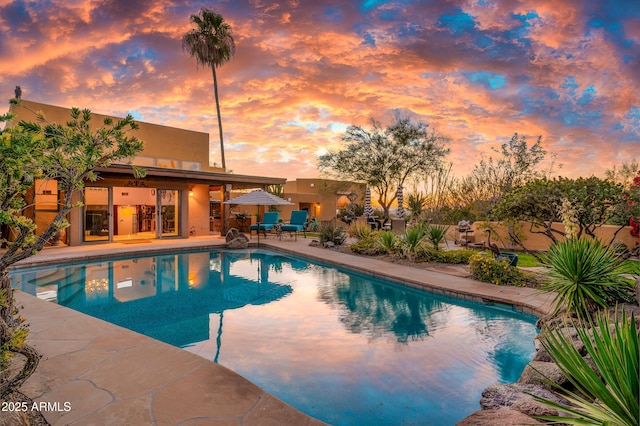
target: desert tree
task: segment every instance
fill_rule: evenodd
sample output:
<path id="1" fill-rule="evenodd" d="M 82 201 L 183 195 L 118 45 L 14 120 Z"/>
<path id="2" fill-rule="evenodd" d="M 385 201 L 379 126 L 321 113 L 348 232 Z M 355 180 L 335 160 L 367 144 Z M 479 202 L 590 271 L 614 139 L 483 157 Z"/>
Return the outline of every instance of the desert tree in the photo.
<path id="1" fill-rule="evenodd" d="M 507 143 L 503 143 L 499 149 L 493 148 L 497 156 L 483 159 L 476 163 L 470 173 L 458 181 L 454 193 L 457 203 L 464 206 L 474 206 L 477 211 L 479 217 L 485 217 L 495 203 L 502 197 L 513 189 L 523 185 L 532 180 L 544 177 L 545 172 L 538 167 L 545 157 L 546 153 L 541 144 L 541 136 L 539 136 L 534 144 L 529 145 L 525 136 L 519 136 L 516 132 Z"/>
<path id="2" fill-rule="evenodd" d="M 4 394 L 24 382 L 34 371 L 39 361 L 39 353 L 25 343 L 27 329 L 15 303 L 8 267 L 37 253 L 49 242 L 55 233 L 68 226 L 66 216 L 81 203 L 76 202 L 78 192 L 82 190 L 86 181 L 95 181 L 98 177 L 95 168 L 107 167 L 115 161 L 122 161 L 132 157 L 143 149 L 143 142 L 129 133 L 139 128 L 130 115 L 118 121 L 106 117 L 101 127 L 92 127 L 90 110 L 73 108 L 70 120 L 64 124 L 49 123 L 41 113 L 35 113 L 36 121 L 22 121 L 4 128 L 0 134 L 0 225 L 10 230 L 10 238 L 4 235 L 0 241 L 7 249 L 0 254 L 0 352 L 2 356 L 0 363 L 5 363 L 12 354 L 19 353 L 27 358 L 22 371 L 0 385 L 0 394 Z M 24 211 L 30 207 L 27 203 L 27 192 L 38 180 L 56 181 L 61 197 L 55 219 L 37 236 L 35 222 Z M 12 122 L 15 118 L 13 112 L 0 117 L 0 122 Z M 134 167 L 134 174 L 140 178 L 145 172 Z M 13 108 L 22 108 L 18 100 L 12 100 Z"/>
<path id="3" fill-rule="evenodd" d="M 318 158 L 318 166 L 321 171 L 339 178 L 367 184 L 378 196 L 377 200 L 384 212 L 385 219 L 389 217 L 389 209 L 396 199 L 398 185 L 404 185 L 405 181 L 414 176 L 427 174 L 441 163 L 448 152 L 444 145 L 448 140 L 429 130 L 427 124 L 407 118 L 397 116 L 394 122 L 384 129 L 380 123 L 372 119 L 370 129 L 354 125 L 348 127 L 342 138 L 343 146 L 338 150 L 330 150 Z"/>
<path id="4" fill-rule="evenodd" d="M 587 178 L 570 179 L 566 178 L 547 179 L 547 178 L 533 180 L 522 186 L 514 189 L 503 197 L 493 208 L 492 215 L 494 219 L 506 221 L 512 220 L 529 222 L 531 233 L 546 235 L 554 244 L 559 241 L 558 237 L 565 237 L 565 233 L 553 225 L 562 222 L 563 204 L 574 211 L 576 224 L 575 238 L 579 238 L 584 235 L 596 239 L 595 233 L 597 229 L 606 224 L 615 216 L 615 207 L 625 202 L 623 187 L 609 180 L 601 179 L 594 176 Z M 623 228 L 623 223 L 612 238 Z M 515 241 L 521 245 L 522 241 Z M 515 235 L 510 236 L 517 240 Z"/>

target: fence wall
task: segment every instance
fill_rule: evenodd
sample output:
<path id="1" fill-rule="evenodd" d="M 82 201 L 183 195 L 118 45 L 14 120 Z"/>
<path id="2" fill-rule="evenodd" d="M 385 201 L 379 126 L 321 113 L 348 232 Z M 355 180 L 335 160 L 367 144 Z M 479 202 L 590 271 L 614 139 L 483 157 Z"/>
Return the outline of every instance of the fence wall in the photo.
<path id="1" fill-rule="evenodd" d="M 604 225 L 597 229 L 595 233 L 597 237 L 607 244 L 612 241 L 621 241 L 630 248 L 640 242 L 640 238 L 634 237 L 630 234 L 631 227 L 627 226 L 623 227 L 617 234 L 614 240 L 613 236 L 620 226 Z M 520 222 L 521 229 L 519 233 L 522 237 L 524 245 L 530 250 L 546 251 L 552 242 L 547 236 L 530 231 L 530 225 L 526 222 Z M 496 222 L 491 222 L 491 226 L 494 231 L 491 235 L 491 242 L 495 242 L 500 248 L 510 248 L 508 240 L 508 233 L 506 227 Z M 487 222 L 476 222 L 471 225 L 472 232 L 468 234 L 468 239 L 472 242 L 482 242 L 487 240 L 486 226 Z M 460 236 L 456 236 L 455 226 L 451 226 L 448 235 L 452 240 L 458 237 L 464 238 L 464 235 Z M 561 223 L 554 223 L 553 228 L 564 232 L 564 225 Z M 535 228 L 532 230 L 542 232 L 544 228 Z M 558 241 L 564 238 L 556 234 Z"/>

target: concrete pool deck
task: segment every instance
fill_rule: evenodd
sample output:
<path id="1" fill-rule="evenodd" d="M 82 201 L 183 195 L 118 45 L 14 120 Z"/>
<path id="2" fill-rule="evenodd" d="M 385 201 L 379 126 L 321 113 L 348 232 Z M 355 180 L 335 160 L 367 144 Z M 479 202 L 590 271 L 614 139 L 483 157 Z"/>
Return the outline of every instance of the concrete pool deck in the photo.
<path id="1" fill-rule="evenodd" d="M 30 326 L 29 341 L 43 356 L 35 373 L 23 385 L 20 390 L 43 407 L 42 413 L 52 425 L 130 424 L 147 425 L 205 424 L 210 425 L 319 425 L 323 423 L 300 412 L 226 368 L 194 354 L 72 310 L 17 291 L 16 297 Z M 490 285 L 447 273 L 425 270 L 347 254 L 332 250 L 309 246 L 310 238 L 291 239 L 286 237 L 281 240 L 275 238 L 261 239 L 261 248 L 270 248 L 345 267 L 446 295 L 482 302 L 496 302 L 511 305 L 524 312 L 540 315 L 548 313 L 552 307 L 550 295 L 539 294 L 532 289 Z M 225 245 L 224 238 L 212 236 L 175 240 L 154 240 L 136 243 L 118 242 L 77 247 L 51 247 L 20 263 L 21 267 L 134 254 L 192 250 Z"/>

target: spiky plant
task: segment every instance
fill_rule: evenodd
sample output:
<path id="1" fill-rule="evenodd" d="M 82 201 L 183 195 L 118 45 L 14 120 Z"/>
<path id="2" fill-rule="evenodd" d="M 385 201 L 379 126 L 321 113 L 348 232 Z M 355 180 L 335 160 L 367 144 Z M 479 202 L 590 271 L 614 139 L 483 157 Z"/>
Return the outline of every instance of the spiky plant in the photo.
<path id="1" fill-rule="evenodd" d="M 633 272 L 628 265 L 620 261 L 613 250 L 603 245 L 599 240 L 587 238 L 576 238 L 557 243 L 551 246 L 544 262 L 549 266 L 548 278 L 541 288 L 544 291 L 557 293 L 554 299 L 556 305 L 553 313 L 556 314 L 564 309 L 568 313 L 574 313 L 580 316 L 589 315 L 600 307 L 604 308 L 613 305 L 617 302 L 627 302 L 633 300 L 633 283 L 623 275 Z"/>
<path id="2" fill-rule="evenodd" d="M 379 246 L 383 248 L 386 253 L 391 254 L 395 253 L 398 243 L 398 238 L 396 234 L 392 231 L 380 231 L 378 238 L 378 242 Z"/>
<path id="3" fill-rule="evenodd" d="M 373 232 L 370 226 L 364 223 L 358 222 L 352 222 L 349 227 L 348 232 L 350 236 L 356 237 L 361 240 L 367 238 Z"/>
<path id="4" fill-rule="evenodd" d="M 446 244 L 446 235 L 450 227 L 446 225 L 433 224 L 427 226 L 425 231 L 426 237 L 433 245 L 434 249 L 439 249 L 439 244 L 444 240 Z"/>
<path id="5" fill-rule="evenodd" d="M 403 253 L 410 259 L 414 259 L 417 254 L 419 248 L 427 235 L 426 232 L 426 227 L 422 224 L 419 223 L 406 229 L 402 243 Z"/>
<path id="6" fill-rule="evenodd" d="M 428 196 L 422 192 L 418 191 L 416 192 L 407 194 L 406 201 L 406 205 L 410 212 L 410 221 L 417 221 L 420 217 L 428 200 Z"/>
<path id="7" fill-rule="evenodd" d="M 572 425 L 618 425 L 637 426 L 640 422 L 639 390 L 640 356 L 639 331 L 636 327 L 634 315 L 629 320 L 623 310 L 620 318 L 616 312 L 614 323 L 610 325 L 609 314 L 601 311 L 596 315 L 596 319 L 581 319 L 574 326 L 594 365 L 594 370 L 577 350 L 570 336 L 561 329 L 552 330 L 546 329 L 545 338 L 541 339 L 542 344 L 563 374 L 575 388 L 575 391 L 569 391 L 555 385 L 570 404 L 562 403 L 532 395 L 536 400 L 567 414 L 555 416 L 542 416 L 541 419 Z"/>

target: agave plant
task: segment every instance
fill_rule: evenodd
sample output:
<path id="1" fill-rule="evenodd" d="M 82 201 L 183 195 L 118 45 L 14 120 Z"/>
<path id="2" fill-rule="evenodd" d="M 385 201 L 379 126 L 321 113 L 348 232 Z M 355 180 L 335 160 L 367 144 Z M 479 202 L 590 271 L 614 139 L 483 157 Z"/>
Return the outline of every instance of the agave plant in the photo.
<path id="1" fill-rule="evenodd" d="M 413 226 L 406 229 L 405 232 L 402 244 L 403 250 L 406 256 L 412 259 L 416 256 L 418 249 L 424 240 L 426 236 L 426 227 L 421 224 L 417 224 Z"/>
<path id="2" fill-rule="evenodd" d="M 378 239 L 378 243 L 385 251 L 387 253 L 391 254 L 395 252 L 397 245 L 397 235 L 392 231 L 381 231 Z"/>
<path id="3" fill-rule="evenodd" d="M 540 341 L 552 359 L 575 388 L 573 392 L 555 385 L 570 404 L 559 403 L 532 395 L 537 400 L 568 415 L 542 416 L 541 419 L 572 425 L 620 425 L 637 426 L 640 422 L 639 392 L 640 354 L 639 332 L 636 327 L 634 315 L 629 320 L 623 310 L 620 320 L 616 312 L 614 325 L 610 325 L 608 313 L 600 311 L 595 320 L 580 320 L 576 327 L 579 336 L 595 366 L 595 371 L 580 354 L 568 334 L 559 329 L 552 331 L 547 328 L 545 338 Z"/>
<path id="4" fill-rule="evenodd" d="M 445 241 L 446 243 L 446 235 L 450 226 L 444 225 L 433 224 L 426 227 L 426 236 L 429 241 L 433 244 L 434 249 L 438 250 L 440 242 Z"/>
<path id="5" fill-rule="evenodd" d="M 605 246 L 598 239 L 582 238 L 569 239 L 551 246 L 544 262 L 550 267 L 547 280 L 540 289 L 556 293 L 554 301 L 556 305 L 553 313 L 556 314 L 563 309 L 568 313 L 574 312 L 579 316 L 589 315 L 599 307 L 606 307 L 611 306 L 618 302 L 628 302 L 633 301 L 633 282 L 623 275 L 633 273 L 629 264 L 622 263 L 613 250 Z"/>

